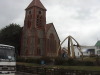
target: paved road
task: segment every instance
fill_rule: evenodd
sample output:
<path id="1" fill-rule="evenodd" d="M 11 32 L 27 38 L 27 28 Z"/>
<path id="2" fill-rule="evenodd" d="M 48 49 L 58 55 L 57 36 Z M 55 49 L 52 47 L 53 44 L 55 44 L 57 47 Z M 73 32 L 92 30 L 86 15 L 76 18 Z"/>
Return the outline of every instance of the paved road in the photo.
<path id="1" fill-rule="evenodd" d="M 31 74 L 29 73 L 17 72 L 16 75 L 38 75 L 36 74 Z"/>

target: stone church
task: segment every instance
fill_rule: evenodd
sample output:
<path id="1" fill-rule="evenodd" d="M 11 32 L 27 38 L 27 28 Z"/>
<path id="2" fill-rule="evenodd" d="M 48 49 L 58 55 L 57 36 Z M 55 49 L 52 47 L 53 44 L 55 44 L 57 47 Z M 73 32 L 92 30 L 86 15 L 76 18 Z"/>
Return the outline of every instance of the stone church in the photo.
<path id="1" fill-rule="evenodd" d="M 21 48 L 21 53 L 20 51 L 21 56 L 29 57 L 44 56 L 48 56 L 52 57 L 53 55 L 53 57 L 57 55 L 57 49 L 60 44 L 60 40 L 55 28 L 53 24 L 53 23 L 46 24 L 46 11 L 47 11 L 45 7 L 43 5 L 40 0 L 33 0 L 25 10 L 26 10 L 25 18 L 24 22 L 24 26 L 22 32 Z"/>

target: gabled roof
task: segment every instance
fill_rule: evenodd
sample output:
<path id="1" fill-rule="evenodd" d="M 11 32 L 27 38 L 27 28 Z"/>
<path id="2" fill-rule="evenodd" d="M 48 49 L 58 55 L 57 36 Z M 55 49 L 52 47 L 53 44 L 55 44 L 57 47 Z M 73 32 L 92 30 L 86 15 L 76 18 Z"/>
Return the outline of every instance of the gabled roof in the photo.
<path id="1" fill-rule="evenodd" d="M 53 23 L 48 23 L 50 24 L 46 24 L 45 29 L 45 30 L 47 34 L 51 26 L 52 28 L 52 25 L 54 29 L 57 36 L 60 42 L 60 39 L 58 35 L 54 26 Z"/>
<path id="2" fill-rule="evenodd" d="M 100 46 L 100 40 L 96 42 L 98 43 L 95 44 L 96 48 L 98 46 Z"/>
<path id="3" fill-rule="evenodd" d="M 26 9 L 26 10 L 30 8 L 35 6 L 43 9 L 46 10 L 46 9 L 43 5 L 40 0 L 33 0 Z"/>
<path id="4" fill-rule="evenodd" d="M 53 24 L 54 23 L 48 23 L 50 24 L 46 24 L 46 33 L 49 29 Z"/>

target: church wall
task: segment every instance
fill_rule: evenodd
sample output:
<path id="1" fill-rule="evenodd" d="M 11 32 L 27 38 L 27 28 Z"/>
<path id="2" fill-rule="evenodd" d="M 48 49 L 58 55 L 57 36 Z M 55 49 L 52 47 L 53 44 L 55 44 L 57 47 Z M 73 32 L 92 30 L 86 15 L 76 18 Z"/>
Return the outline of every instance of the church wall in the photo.
<path id="1" fill-rule="evenodd" d="M 55 30 L 53 26 L 51 26 L 47 33 L 47 38 L 49 38 L 50 34 L 53 33 L 58 44 L 59 44 L 59 40 L 60 41 L 58 36 L 57 35 Z"/>
<path id="2" fill-rule="evenodd" d="M 40 30 L 37 30 L 38 34 L 38 48 L 40 51 L 38 54 L 41 56 L 43 56 L 45 51 L 45 42 L 44 35 L 44 31 L 42 29 L 38 29 Z"/>
<path id="3" fill-rule="evenodd" d="M 58 47 L 60 43 L 59 37 L 57 35 L 55 30 L 53 26 L 51 26 L 47 33 L 47 39 L 51 39 L 49 38 L 51 33 L 52 34 L 53 34 L 56 41 L 56 51 L 53 52 L 53 55 L 56 56 Z"/>

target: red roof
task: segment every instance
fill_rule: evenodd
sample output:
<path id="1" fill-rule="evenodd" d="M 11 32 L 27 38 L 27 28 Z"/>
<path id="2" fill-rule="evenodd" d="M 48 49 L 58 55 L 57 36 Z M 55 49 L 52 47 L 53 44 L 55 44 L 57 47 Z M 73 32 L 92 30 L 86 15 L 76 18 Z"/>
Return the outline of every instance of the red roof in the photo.
<path id="1" fill-rule="evenodd" d="M 40 0 L 33 0 L 26 9 L 28 9 L 34 6 L 41 8 L 45 10 L 47 9 L 43 6 L 43 5 Z"/>

